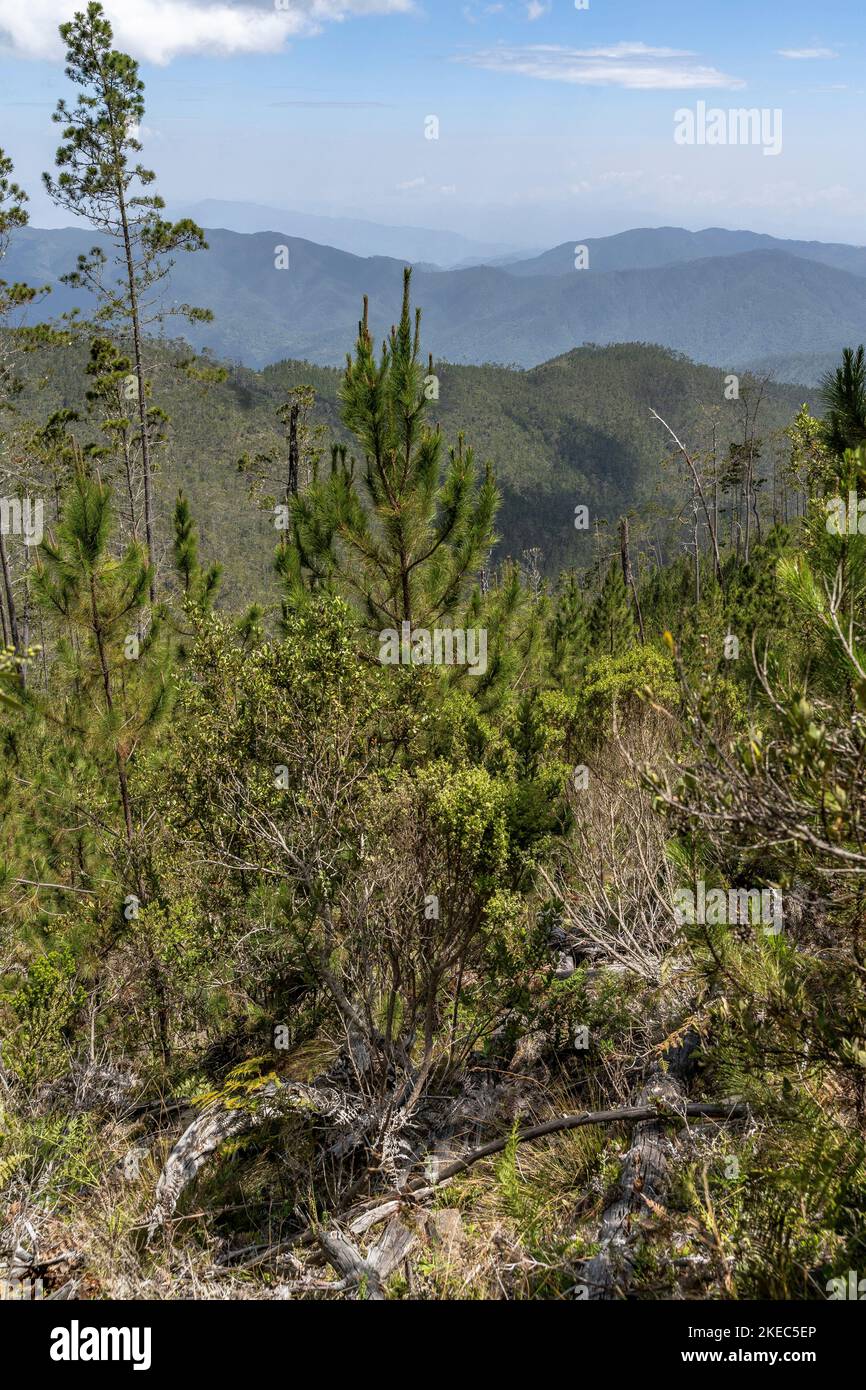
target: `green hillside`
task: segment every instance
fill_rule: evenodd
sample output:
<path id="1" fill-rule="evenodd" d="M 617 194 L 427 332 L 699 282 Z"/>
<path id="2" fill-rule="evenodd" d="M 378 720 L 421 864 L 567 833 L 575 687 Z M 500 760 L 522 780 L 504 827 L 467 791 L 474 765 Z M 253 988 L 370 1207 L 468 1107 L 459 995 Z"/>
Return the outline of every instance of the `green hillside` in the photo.
<path id="1" fill-rule="evenodd" d="M 583 503 L 603 522 L 640 507 L 653 534 L 667 546 L 682 493 L 662 464 L 670 453 L 668 437 L 649 412 L 653 408 L 696 449 L 709 447 L 715 424 L 720 457 L 742 433 L 742 402 L 724 400 L 724 373 L 654 345 L 625 344 L 577 349 L 531 370 L 435 364 L 440 393 L 430 412 L 450 443 L 461 430 L 483 460 L 492 460 L 504 499 L 498 520 L 499 558 L 540 547 L 547 572 L 591 563 L 592 539 L 574 529 L 574 507 Z M 159 352 L 158 395 L 171 418 L 170 441 L 161 462 L 166 485 L 159 488 L 162 537 L 168 536 L 169 515 L 179 485 L 185 488 L 200 526 L 203 552 L 225 563 L 229 595 L 238 586 L 247 597 L 268 594 L 273 586 L 268 544 L 273 521 L 250 496 L 248 480 L 236 467 L 242 454 L 268 450 L 280 443 L 276 411 L 290 388 L 309 383 L 316 391 L 314 421 L 326 429 L 321 444 L 327 458 L 329 440 L 348 440 L 338 418 L 339 370 L 288 360 L 259 371 L 233 365 L 224 381 L 206 386 L 168 369 L 177 352 L 168 344 Z M 41 403 L 82 409 L 83 348 L 58 349 L 29 363 L 30 380 L 48 378 Z M 766 439 L 787 426 L 809 393 L 805 387 L 767 385 L 757 432 Z M 28 389 L 17 406 L 23 416 L 34 410 L 35 394 Z M 745 376 L 740 384 L 743 399 L 757 387 Z"/>

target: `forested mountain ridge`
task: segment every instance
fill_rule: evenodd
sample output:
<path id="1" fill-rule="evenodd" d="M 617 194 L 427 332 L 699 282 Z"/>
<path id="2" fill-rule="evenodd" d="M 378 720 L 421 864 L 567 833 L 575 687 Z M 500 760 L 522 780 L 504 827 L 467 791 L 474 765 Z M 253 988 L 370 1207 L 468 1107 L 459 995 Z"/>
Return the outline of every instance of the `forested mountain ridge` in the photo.
<path id="1" fill-rule="evenodd" d="M 861 249 L 802 245 L 757 238 L 760 249 L 667 260 L 654 235 L 629 253 L 611 247 L 614 237 L 599 243 L 601 265 L 575 270 L 573 245 L 559 248 L 534 263 L 536 273 L 525 273 L 527 264 L 442 271 L 417 269 L 414 282 L 425 309 L 425 341 L 435 357 L 455 362 L 536 365 L 584 343 L 655 342 L 701 361 L 737 372 L 770 355 L 779 356 L 783 376 L 787 356 L 834 354 L 866 332 L 866 280 Z M 275 231 L 247 235 L 216 229 L 207 231 L 208 258 L 180 257 L 159 294 L 161 304 L 206 302 L 215 314 L 213 323 L 189 325 L 188 335 L 193 346 L 257 368 L 288 357 L 337 366 L 354 329 L 361 295 L 369 294 L 373 335 L 381 340 L 398 314 L 404 262 L 384 256 L 364 258 Z M 52 284 L 52 310 L 57 313 L 86 304 L 86 293 L 60 284 L 60 279 L 100 237 L 80 229 L 41 230 L 23 227 L 7 256 L 7 274 L 30 284 Z"/>
<path id="2" fill-rule="evenodd" d="M 698 450 L 715 445 L 720 459 L 743 435 L 746 406 L 760 397 L 759 425 L 764 473 L 771 474 L 788 448 L 782 432 L 811 393 L 807 388 L 774 385 L 743 376 L 740 400 L 725 400 L 727 374 L 648 344 L 619 344 L 608 348 L 580 348 L 527 371 L 433 362 L 439 396 L 427 408 L 448 439 L 462 429 L 482 459 L 491 461 L 502 495 L 496 556 L 519 559 L 525 549 L 538 548 L 545 573 L 592 564 L 595 552 L 591 540 L 574 531 L 574 507 L 586 505 L 600 525 L 612 524 L 620 514 L 642 509 L 645 523 L 641 541 L 659 543 L 666 552 L 679 541 L 677 481 L 666 461 L 671 454 L 670 438 L 650 413 L 654 408 L 681 437 L 688 437 Z M 184 355 L 181 345 L 163 345 L 155 354 L 162 399 L 171 418 L 171 446 L 163 461 L 161 533 L 169 535 L 171 507 L 178 488 L 185 488 L 198 520 L 205 548 L 224 557 L 230 588 L 260 599 L 274 589 L 265 543 L 273 534 L 273 521 L 250 496 L 248 480 L 236 467 L 242 455 L 273 447 L 286 453 L 276 412 L 292 389 L 308 384 L 316 391 L 310 424 L 325 427 L 318 447 L 326 453 L 329 440 L 350 442 L 337 405 L 341 372 L 304 362 L 284 361 L 259 371 L 229 364 L 226 379 L 204 385 L 188 375 L 170 372 L 171 361 Z M 24 363 L 28 385 L 17 403 L 18 415 L 35 417 L 38 408 L 76 409 L 87 419 L 82 383 L 87 350 L 83 345 L 47 351 Z M 241 533 L 247 527 L 264 547 L 251 555 Z"/>
<path id="3" fill-rule="evenodd" d="M 614 270 L 657 269 L 674 264 L 742 254 L 755 251 L 775 251 L 859 275 L 866 275 L 866 247 L 815 241 L 798 241 L 745 230 L 709 228 L 694 232 L 675 227 L 635 229 L 604 237 L 575 239 L 561 244 L 539 255 L 519 259 L 508 264 L 509 274 L 520 276 L 567 274 L 573 269 L 576 245 L 584 245 L 588 252 L 588 269 L 594 273 Z"/>

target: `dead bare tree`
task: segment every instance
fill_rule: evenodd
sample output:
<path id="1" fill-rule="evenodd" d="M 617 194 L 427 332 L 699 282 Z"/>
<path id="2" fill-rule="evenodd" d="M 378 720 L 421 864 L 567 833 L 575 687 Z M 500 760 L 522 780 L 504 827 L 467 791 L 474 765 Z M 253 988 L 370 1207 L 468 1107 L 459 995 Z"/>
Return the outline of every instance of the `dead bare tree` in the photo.
<path id="1" fill-rule="evenodd" d="M 720 585 L 722 584 L 722 572 L 717 530 L 714 518 L 714 513 L 710 508 L 698 466 L 695 459 L 670 426 L 655 410 L 651 409 L 651 414 L 666 430 L 674 442 L 689 471 L 705 517 L 712 544 L 716 578 Z"/>
<path id="2" fill-rule="evenodd" d="M 561 906 L 576 952 L 597 963 L 630 971 L 646 982 L 659 982 L 664 961 L 677 931 L 672 910 L 673 870 L 666 854 L 664 821 L 653 809 L 651 796 L 641 781 L 638 766 L 658 754 L 666 721 L 653 713 L 635 723 L 597 756 L 589 770 L 589 785 L 584 791 L 572 788 L 569 795 L 575 826 L 555 869 L 539 871 Z"/>

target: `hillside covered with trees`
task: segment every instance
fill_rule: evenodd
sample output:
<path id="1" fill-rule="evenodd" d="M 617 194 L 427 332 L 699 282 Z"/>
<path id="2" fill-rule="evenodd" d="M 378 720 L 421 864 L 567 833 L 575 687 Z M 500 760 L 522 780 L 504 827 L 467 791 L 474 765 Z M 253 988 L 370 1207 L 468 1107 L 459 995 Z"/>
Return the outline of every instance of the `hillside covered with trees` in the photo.
<path id="1" fill-rule="evenodd" d="M 521 560 L 524 550 L 539 552 L 538 563 L 551 580 L 563 569 L 585 570 L 607 556 L 620 514 L 632 515 L 638 565 L 651 555 L 669 557 L 683 541 L 690 543 L 690 516 L 683 517 L 682 459 L 656 413 L 707 459 L 708 478 L 716 477 L 720 520 L 729 534 L 733 514 L 741 504 L 736 468 L 729 468 L 730 453 L 748 447 L 766 504 L 760 511 L 762 525 L 793 518 L 803 506 L 802 485 L 789 473 L 790 445 L 785 432 L 804 400 L 814 406 L 818 392 L 743 375 L 731 397 L 727 374 L 648 344 L 622 344 L 606 348 L 582 348 L 529 371 L 428 362 L 424 373 L 427 420 L 451 439 L 463 431 L 481 459 L 494 461 L 501 502 L 497 516 L 494 561 Z M 157 496 L 163 551 L 170 539 L 172 508 L 180 487 L 190 499 L 204 548 L 224 562 L 227 599 L 265 602 L 277 598 L 270 557 L 281 458 L 286 457 L 292 403 L 303 409 L 299 467 L 302 480 L 328 465 L 333 443 L 354 447 L 338 405 L 342 372 L 302 362 L 283 362 L 260 371 L 191 355 L 185 343 L 154 340 L 148 352 L 154 393 L 172 424 L 155 464 L 162 476 Z M 86 325 L 73 325 L 48 347 L 37 347 L 20 362 L 15 427 L 25 441 L 46 417 L 70 410 L 77 414 L 76 435 L 85 442 L 99 442 L 104 402 L 89 396 L 91 340 Z M 577 505 L 588 506 L 593 518 L 587 534 L 574 528 Z"/>
<path id="2" fill-rule="evenodd" d="M 856 503 L 866 484 L 866 358 L 848 349 L 808 408 L 795 390 L 725 377 L 652 346 L 581 349 L 527 373 L 431 364 L 406 272 L 400 316 L 383 345 L 371 334 L 366 302 L 342 373 L 286 362 L 257 373 L 195 357 L 147 307 L 171 259 L 209 255 L 200 227 L 167 220 L 136 138 L 145 103 L 136 63 L 116 50 L 99 4 L 63 27 L 70 84 L 51 194 L 102 231 L 115 250 L 69 268 L 92 296 L 87 317 L 55 318 L 39 287 L 1 281 L 0 743 L 0 1272 L 5 1280 L 38 1278 L 59 1298 L 824 1300 L 866 1260 L 866 842 L 866 527 Z M 0 254 L 26 223 L 26 198 L 0 155 Z M 197 323 L 208 306 L 174 306 Z"/>

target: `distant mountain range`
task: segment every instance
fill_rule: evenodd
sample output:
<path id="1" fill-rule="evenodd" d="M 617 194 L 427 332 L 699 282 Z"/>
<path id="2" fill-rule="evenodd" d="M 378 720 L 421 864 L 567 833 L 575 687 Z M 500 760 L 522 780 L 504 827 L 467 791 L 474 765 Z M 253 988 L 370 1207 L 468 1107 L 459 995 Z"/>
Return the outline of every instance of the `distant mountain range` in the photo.
<path id="1" fill-rule="evenodd" d="M 525 276 L 562 275 L 573 271 L 577 246 L 584 245 L 589 253 L 589 269 L 598 272 L 633 270 L 654 270 L 680 263 L 740 255 L 754 251 L 779 252 L 862 276 L 866 275 L 866 248 L 842 244 L 786 240 L 759 233 L 712 228 L 693 233 L 680 228 L 664 227 L 636 229 L 603 238 L 563 243 L 539 255 L 520 259 L 507 267 L 511 274 Z"/>
<path id="2" fill-rule="evenodd" d="M 637 229 L 610 237 L 564 244 L 534 257 L 455 269 L 415 266 L 413 297 L 423 311 L 423 343 L 436 359 L 465 364 L 494 363 L 531 367 L 583 344 L 652 343 L 682 352 L 696 361 L 730 370 L 771 369 L 779 380 L 813 384 L 846 346 L 866 341 L 866 248 L 827 243 L 786 241 L 746 231 L 659 229 Z M 363 295 L 369 294 L 371 327 L 381 338 L 398 315 L 404 260 L 382 255 L 363 257 L 278 230 L 242 233 L 217 228 L 208 231 L 210 252 L 180 256 L 167 284 L 170 299 L 209 306 L 217 319 L 187 333 L 194 347 L 256 368 L 289 357 L 324 365 L 340 364 L 354 339 Z M 4 278 L 52 284 L 51 313 L 87 304 L 87 297 L 58 284 L 59 278 L 98 237 L 82 229 L 24 229 L 16 234 L 3 268 Z M 588 268 L 575 270 L 576 245 L 588 248 Z M 279 246 L 288 248 L 288 269 L 276 269 Z"/>
<path id="3" fill-rule="evenodd" d="M 384 256 L 445 268 L 488 262 L 499 263 L 528 254 L 506 244 L 477 241 L 451 231 L 399 225 L 386 225 L 359 218 L 329 216 L 265 205 L 227 200 L 208 199 L 194 203 L 168 205 L 168 214 L 174 218 L 190 217 L 203 226 L 245 233 L 268 232 L 277 226 L 283 234 L 316 242 L 363 257 Z"/>

